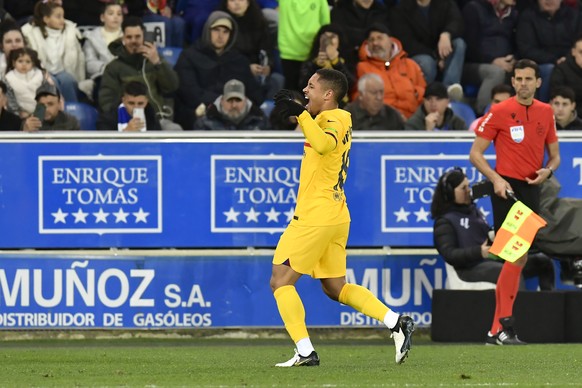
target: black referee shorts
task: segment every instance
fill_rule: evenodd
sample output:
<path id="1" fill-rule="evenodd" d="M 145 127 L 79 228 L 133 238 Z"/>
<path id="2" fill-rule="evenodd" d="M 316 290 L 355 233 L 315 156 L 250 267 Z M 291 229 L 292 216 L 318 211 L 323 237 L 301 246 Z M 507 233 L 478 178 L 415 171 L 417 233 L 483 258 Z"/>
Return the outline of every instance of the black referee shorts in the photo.
<path id="1" fill-rule="evenodd" d="M 516 197 L 534 212 L 539 214 L 541 189 L 540 185 L 530 185 L 525 181 L 503 176 L 503 177 L 512 187 Z M 494 194 L 491 197 L 494 222 L 494 227 L 496 232 L 500 229 L 508 213 L 515 202 L 514 200 L 510 198 L 504 199 Z"/>

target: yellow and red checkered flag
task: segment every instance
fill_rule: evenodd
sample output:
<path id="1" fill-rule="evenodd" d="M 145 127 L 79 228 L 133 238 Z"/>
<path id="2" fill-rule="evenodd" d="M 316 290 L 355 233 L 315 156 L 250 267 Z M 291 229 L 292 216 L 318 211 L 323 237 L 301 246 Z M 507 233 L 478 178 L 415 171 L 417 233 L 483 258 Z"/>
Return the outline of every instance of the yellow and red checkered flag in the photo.
<path id="1" fill-rule="evenodd" d="M 545 220 L 535 213 L 520 201 L 517 201 L 510 210 L 502 226 L 497 232 L 493 243 L 490 248 L 489 252 L 509 262 L 514 262 L 526 253 L 529 249 L 533 241 L 538 230 L 547 224 Z"/>

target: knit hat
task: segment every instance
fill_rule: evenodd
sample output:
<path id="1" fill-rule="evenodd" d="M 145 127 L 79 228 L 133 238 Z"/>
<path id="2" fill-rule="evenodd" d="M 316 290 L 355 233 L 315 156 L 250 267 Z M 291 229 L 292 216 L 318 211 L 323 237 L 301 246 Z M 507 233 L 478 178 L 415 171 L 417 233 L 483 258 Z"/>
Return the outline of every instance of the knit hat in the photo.
<path id="1" fill-rule="evenodd" d="M 387 34 L 389 36 L 391 35 L 390 31 L 387 26 L 387 25 L 380 23 L 376 22 L 371 25 L 368 29 L 366 33 L 366 37 L 369 37 L 370 33 L 373 32 L 378 32 Z"/>
<path id="2" fill-rule="evenodd" d="M 245 88 L 244 84 L 240 81 L 236 79 L 232 79 L 227 82 L 224 86 L 223 91 L 223 97 L 226 101 L 232 98 L 237 98 L 241 100 L 245 100 Z"/>

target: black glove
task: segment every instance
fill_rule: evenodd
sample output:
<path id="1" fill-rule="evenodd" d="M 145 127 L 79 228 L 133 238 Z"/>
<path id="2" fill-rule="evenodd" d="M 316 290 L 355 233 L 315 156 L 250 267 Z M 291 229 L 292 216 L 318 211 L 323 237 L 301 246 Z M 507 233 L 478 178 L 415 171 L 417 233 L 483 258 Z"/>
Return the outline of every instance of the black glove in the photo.
<path id="1" fill-rule="evenodd" d="M 281 89 L 274 97 L 275 106 L 279 107 L 282 117 L 299 116 L 305 109 L 305 107 L 295 101 L 293 95 L 291 91 L 286 89 Z"/>

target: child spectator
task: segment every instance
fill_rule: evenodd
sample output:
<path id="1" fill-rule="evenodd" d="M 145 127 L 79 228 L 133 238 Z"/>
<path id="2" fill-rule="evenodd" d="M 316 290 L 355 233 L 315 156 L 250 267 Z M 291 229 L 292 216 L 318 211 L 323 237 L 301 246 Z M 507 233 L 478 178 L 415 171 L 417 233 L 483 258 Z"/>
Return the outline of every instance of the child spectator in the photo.
<path id="1" fill-rule="evenodd" d="M 85 80 L 85 58 L 80 43 L 81 35 L 73 22 L 64 19 L 64 11 L 61 5 L 53 2 L 40 2 L 36 4 L 33 19 L 35 25 L 27 24 L 22 27 L 22 31 L 30 46 L 37 51 L 42 64 L 54 78 L 62 95 L 67 101 L 74 102 L 78 101 L 78 82 Z"/>
<path id="2" fill-rule="evenodd" d="M 5 75 L 7 66 L 7 59 L 9 54 L 11 50 L 25 46 L 25 40 L 20 28 L 16 23 L 10 22 L 5 22 L 0 25 L 0 48 L 2 52 L 0 54 L 0 77 L 3 77 Z"/>
<path id="3" fill-rule="evenodd" d="M 148 91 L 145 84 L 137 81 L 131 81 L 124 86 L 123 95 L 121 99 L 121 103 L 116 110 L 110 110 L 101 114 L 96 125 L 97 130 L 116 130 L 120 132 L 140 132 L 156 130 L 160 131 L 162 128 L 153 106 L 149 104 Z"/>
<path id="4" fill-rule="evenodd" d="M 310 77 L 318 70 L 322 68 L 326 68 L 338 70 L 344 74 L 348 82 L 348 90 L 353 88 L 355 81 L 355 76 L 347 67 L 343 52 L 345 52 L 344 37 L 339 26 L 334 24 L 328 24 L 321 27 L 314 38 L 308 59 L 302 64 L 301 68 L 299 86 L 306 87 Z M 350 101 L 346 93 L 339 107 L 342 107 Z"/>
<path id="5" fill-rule="evenodd" d="M 97 98 L 96 93 L 99 87 L 102 75 L 106 65 L 115 58 L 108 48 L 108 44 L 124 36 L 121 27 L 123 19 L 122 7 L 118 1 L 104 4 L 100 17 L 101 21 L 103 25 L 84 33 L 85 41 L 83 47 L 86 60 L 86 69 L 87 77 L 92 81 L 84 92 L 95 101 Z"/>
<path id="6" fill-rule="evenodd" d="M 11 51 L 9 57 L 9 62 L 5 78 L 7 86 L 8 109 L 22 118 L 26 118 L 33 113 L 36 106 L 36 91 L 41 85 L 48 84 L 52 84 L 52 81 L 41 65 L 38 55 L 35 50 L 28 48 L 19 48 Z"/>

